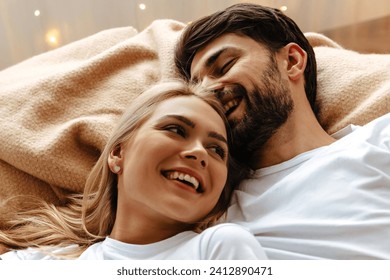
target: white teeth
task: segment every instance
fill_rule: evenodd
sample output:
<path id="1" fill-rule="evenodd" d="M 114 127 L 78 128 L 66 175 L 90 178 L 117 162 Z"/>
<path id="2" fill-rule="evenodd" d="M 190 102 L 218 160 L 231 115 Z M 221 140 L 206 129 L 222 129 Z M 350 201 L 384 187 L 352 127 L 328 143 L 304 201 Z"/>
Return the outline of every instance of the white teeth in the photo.
<path id="1" fill-rule="evenodd" d="M 234 99 L 230 101 L 223 106 L 223 107 L 225 111 L 225 113 L 229 111 L 232 107 L 237 106 L 239 103 L 240 102 L 236 99 Z"/>
<path id="2" fill-rule="evenodd" d="M 194 188 L 196 190 L 197 190 L 199 186 L 199 182 L 196 178 L 191 176 L 187 174 L 176 171 L 175 171 L 167 174 L 167 178 L 170 179 L 174 180 L 178 179 L 180 180 L 189 182 Z"/>

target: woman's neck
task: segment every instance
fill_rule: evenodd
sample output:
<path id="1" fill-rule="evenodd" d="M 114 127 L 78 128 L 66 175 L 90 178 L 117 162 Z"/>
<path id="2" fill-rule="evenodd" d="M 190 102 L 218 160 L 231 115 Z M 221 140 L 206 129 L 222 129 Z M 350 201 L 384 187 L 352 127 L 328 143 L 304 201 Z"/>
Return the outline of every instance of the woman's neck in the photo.
<path id="1" fill-rule="evenodd" d="M 161 217 L 158 217 L 158 219 L 153 219 L 156 217 L 152 217 L 145 215 L 139 216 L 129 215 L 125 217 L 121 216 L 117 216 L 112 230 L 110 234 L 111 238 L 127 243 L 134 244 L 148 244 L 157 242 L 171 237 L 179 233 L 184 231 L 191 230 L 192 226 L 175 222 L 167 222 L 161 221 Z"/>

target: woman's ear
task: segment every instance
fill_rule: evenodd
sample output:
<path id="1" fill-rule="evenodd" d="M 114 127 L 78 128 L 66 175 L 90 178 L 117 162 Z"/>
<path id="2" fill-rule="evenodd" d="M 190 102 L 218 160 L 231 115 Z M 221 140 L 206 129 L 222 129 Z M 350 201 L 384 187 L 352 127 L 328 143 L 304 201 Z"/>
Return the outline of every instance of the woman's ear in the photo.
<path id="1" fill-rule="evenodd" d="M 300 46 L 295 43 L 289 43 L 284 47 L 286 52 L 288 62 L 287 69 L 287 73 L 290 79 L 292 80 L 296 80 L 303 76 L 306 67 L 307 61 L 307 54 Z"/>
<path id="2" fill-rule="evenodd" d="M 123 162 L 122 155 L 122 150 L 120 145 L 118 145 L 111 151 L 108 157 L 108 164 L 111 171 L 116 174 L 120 174 L 122 171 L 122 166 Z"/>

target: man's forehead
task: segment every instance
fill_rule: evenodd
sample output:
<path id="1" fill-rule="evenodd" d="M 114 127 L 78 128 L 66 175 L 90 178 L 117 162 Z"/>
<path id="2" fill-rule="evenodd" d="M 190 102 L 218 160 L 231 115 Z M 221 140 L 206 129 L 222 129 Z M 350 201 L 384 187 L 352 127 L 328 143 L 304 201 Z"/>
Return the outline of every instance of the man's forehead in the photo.
<path id="1" fill-rule="evenodd" d="M 206 69 L 212 66 L 212 65 L 222 53 L 232 49 L 237 49 L 239 45 L 244 44 L 244 40 L 253 40 L 246 36 L 240 34 L 230 33 L 226 33 L 216 38 L 210 42 L 204 47 L 196 52 L 191 64 L 191 76 L 195 78 L 195 75 L 199 75 L 203 69 Z"/>

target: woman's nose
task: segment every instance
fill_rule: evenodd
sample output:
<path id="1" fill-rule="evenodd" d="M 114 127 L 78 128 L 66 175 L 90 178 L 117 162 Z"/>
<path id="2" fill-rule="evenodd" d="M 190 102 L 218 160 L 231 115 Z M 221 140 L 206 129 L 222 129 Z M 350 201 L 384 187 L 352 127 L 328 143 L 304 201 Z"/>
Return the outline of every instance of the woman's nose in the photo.
<path id="1" fill-rule="evenodd" d="M 195 162 L 199 162 L 200 166 L 203 168 L 205 168 L 208 164 L 207 156 L 207 152 L 205 148 L 200 143 L 196 143 L 189 146 L 187 149 L 183 150 L 182 155 L 185 159 L 193 160 Z"/>

